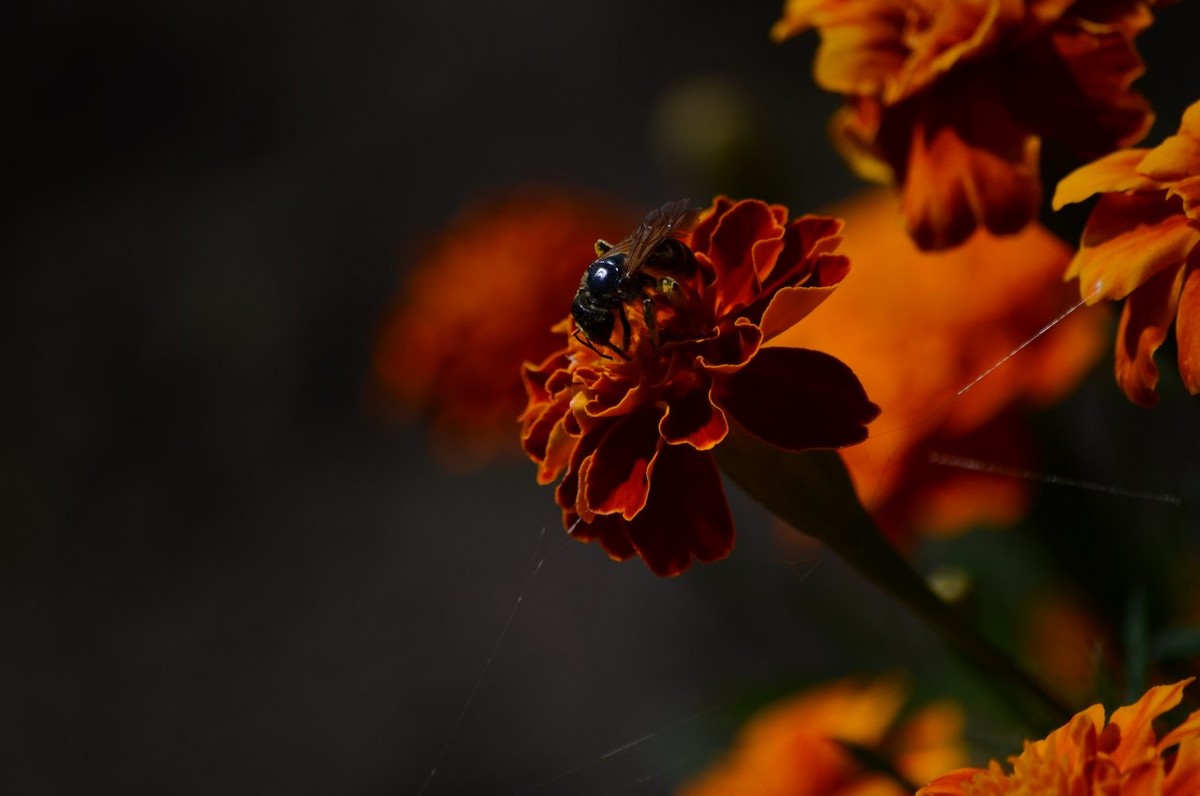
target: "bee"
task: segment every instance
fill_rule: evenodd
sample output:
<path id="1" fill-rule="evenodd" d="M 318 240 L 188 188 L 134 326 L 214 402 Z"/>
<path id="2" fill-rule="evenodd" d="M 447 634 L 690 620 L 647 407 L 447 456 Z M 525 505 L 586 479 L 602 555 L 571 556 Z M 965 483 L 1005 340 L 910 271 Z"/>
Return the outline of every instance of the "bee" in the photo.
<path id="1" fill-rule="evenodd" d="M 692 219 L 693 213 L 685 199 L 665 204 L 650 212 L 632 234 L 614 245 L 599 239 L 594 246 L 598 258 L 586 267 L 572 304 L 572 314 L 577 327 L 574 336 L 602 357 L 612 359 L 596 346 L 603 346 L 627 360 L 632 331 L 627 313 L 628 305 L 640 298 L 643 316 L 653 344 L 658 342 L 653 301 L 655 293 L 675 294 L 679 285 L 672 276 L 689 275 L 695 271 L 696 263 L 691 250 L 672 235 Z M 613 342 L 613 335 L 618 319 L 623 330 L 619 346 Z"/>

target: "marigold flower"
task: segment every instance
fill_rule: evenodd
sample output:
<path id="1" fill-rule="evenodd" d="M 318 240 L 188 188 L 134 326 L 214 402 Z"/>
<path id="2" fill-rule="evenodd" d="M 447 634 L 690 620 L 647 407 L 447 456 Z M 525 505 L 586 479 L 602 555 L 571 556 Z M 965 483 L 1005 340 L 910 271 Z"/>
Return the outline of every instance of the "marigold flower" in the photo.
<path id="1" fill-rule="evenodd" d="M 695 254 L 693 274 L 677 274 L 671 291 L 651 291 L 654 332 L 647 327 L 641 307 L 622 307 L 632 326 L 626 357 L 596 351 L 580 331 L 567 337 L 567 346 L 524 371 L 529 400 L 522 418 L 524 450 L 539 465 L 538 478 L 543 485 L 562 477 L 555 494 L 569 532 L 582 541 L 598 541 L 612 558 L 622 560 L 637 554 L 658 575 L 675 575 L 687 568 L 692 558 L 707 562 L 727 555 L 733 545 L 733 524 L 711 449 L 724 439 L 733 421 L 769 444 L 790 450 L 839 447 L 861 441 L 878 410 L 847 366 L 820 351 L 763 346 L 802 318 L 830 294 L 850 270 L 848 258 L 833 251 L 840 240 L 841 221 L 811 215 L 788 221 L 786 208 L 755 200 L 735 201 L 719 196 L 691 230 L 675 236 Z M 558 330 L 569 334 L 572 325 L 565 320 Z"/>
<path id="2" fill-rule="evenodd" d="M 943 775 L 919 790 L 917 796 L 1025 796 L 1029 794 L 1051 794 L 1131 796 L 1193 796 L 1200 791 L 1200 711 L 1194 712 L 1181 724 L 1158 740 L 1151 722 L 1178 705 L 1189 679 L 1175 684 L 1151 688 L 1136 704 L 1115 710 L 1106 724 L 1104 708 L 1098 704 L 1074 716 L 1066 725 L 1050 733 L 1045 739 L 1026 743 L 1022 753 L 1009 759 L 1013 768 L 1009 774 L 994 760 L 987 769 L 962 769 Z"/>
<path id="3" fill-rule="evenodd" d="M 996 237 L 981 229 L 957 249 L 937 253 L 921 252 L 904 233 L 894 208 L 894 198 L 874 189 L 830 210 L 846 221 L 847 236 L 841 250 L 855 262 L 855 275 L 821 306 L 810 323 L 799 325 L 776 339 L 778 344 L 815 347 L 848 363 L 883 410 L 869 440 L 842 452 L 862 499 L 883 531 L 895 542 L 904 542 L 915 532 L 944 534 L 982 523 L 1006 525 L 1019 519 L 1029 503 L 1029 482 L 931 463 L 930 454 L 939 453 L 1018 467 L 1034 466 L 1035 448 L 1025 408 L 1050 402 L 1071 389 L 1094 363 L 1102 349 L 1106 314 L 1089 308 L 1075 312 L 1015 356 L 1014 360 L 977 379 L 1034 335 L 1073 301 L 1073 291 L 1060 280 L 1071 250 L 1036 223 L 1014 236 Z"/>
<path id="4" fill-rule="evenodd" d="M 431 243 L 406 278 L 400 294 L 382 325 L 373 356 L 373 374 L 386 407 L 425 414 L 432 423 L 436 441 L 456 461 L 485 458 L 514 446 L 513 424 L 525 405 L 525 389 L 517 375 L 524 360 L 540 360 L 562 345 L 560 336 L 550 330 L 563 316 L 564 299 L 579 281 L 579 263 L 589 259 L 596 235 L 621 235 L 635 220 L 604 200 L 544 186 L 525 186 L 465 208 Z"/>
<path id="5" fill-rule="evenodd" d="M 910 234 L 922 249 L 941 249 L 959 244 L 980 224 L 995 234 L 1015 233 L 1035 217 L 1042 198 L 1038 162 L 1042 138 L 1058 140 L 1085 160 L 1138 141 L 1148 130 L 1153 118 L 1146 101 L 1129 86 L 1144 70 L 1132 40 L 1153 21 L 1147 3 L 1136 0 L 859 0 L 789 0 L 771 35 L 778 41 L 815 26 L 823 38 L 814 67 L 817 84 L 848 98 L 830 126 L 836 143 L 853 168 L 864 178 L 900 185 L 903 212 Z"/>
<path id="6" fill-rule="evenodd" d="M 723 760 L 679 790 L 683 796 L 716 796 L 728 794 L 754 794 L 760 796 L 899 796 L 912 792 L 886 774 L 868 769 L 845 745 L 876 752 L 902 776 L 913 782 L 923 782 L 965 763 L 966 757 L 961 741 L 964 719 L 961 709 L 947 701 L 926 706 L 898 725 L 897 719 L 904 702 L 903 688 L 893 679 L 873 683 L 839 682 L 824 686 L 767 708 L 752 718 L 740 732 L 735 746 Z"/>
<path id="7" fill-rule="evenodd" d="M 1112 651 L 1111 641 L 1100 619 L 1080 600 L 1064 593 L 1050 593 L 1037 596 L 1023 628 L 1023 647 L 1034 669 L 1055 692 L 1077 704 L 1095 693 L 1096 672 L 1114 669 L 1117 663 L 1104 653 Z"/>
<path id="8" fill-rule="evenodd" d="M 1138 148 L 1116 152 L 1074 171 L 1060 182 L 1052 203 L 1056 209 L 1101 193 L 1083 232 L 1080 250 L 1071 263 L 1066 278 L 1078 278 L 1083 296 L 1092 304 L 1103 299 L 1126 299 L 1117 335 L 1115 363 L 1116 379 L 1130 400 L 1145 407 L 1157 404 L 1158 371 L 1153 354 L 1163 344 L 1173 321 L 1176 326 L 1179 371 L 1186 389 L 1193 395 L 1200 393 L 1200 277 L 1195 276 L 1200 267 L 1200 101 L 1185 110 L 1179 132 L 1152 149 Z"/>

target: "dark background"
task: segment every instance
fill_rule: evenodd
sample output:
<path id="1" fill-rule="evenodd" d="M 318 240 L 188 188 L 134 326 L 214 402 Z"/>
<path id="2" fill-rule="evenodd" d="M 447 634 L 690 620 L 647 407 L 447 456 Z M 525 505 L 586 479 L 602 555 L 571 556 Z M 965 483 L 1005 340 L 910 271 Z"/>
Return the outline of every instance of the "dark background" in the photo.
<path id="1" fill-rule="evenodd" d="M 416 243 L 477 195 L 534 179 L 603 190 L 640 207 L 703 191 L 754 189 L 803 211 L 848 194 L 855 186 L 825 140 L 825 121 L 837 102 L 810 85 L 815 36 L 775 46 L 766 38 L 780 2 L 406 3 L 195 2 L 38 2 L 0 12 L 4 41 L 4 215 L 0 245 L 0 424 L 0 623 L 0 773 L 12 793 L 534 793 L 660 792 L 702 763 L 735 723 L 742 695 L 862 666 L 882 668 L 920 657 L 934 641 L 830 560 L 774 547 L 759 514 L 737 502 L 744 529 L 732 561 L 662 582 L 636 563 L 613 566 L 594 548 L 564 543 L 550 491 L 538 488 L 526 461 L 465 475 L 440 471 L 420 429 L 395 429 L 367 412 L 364 392 L 372 334 Z M 746 102 L 756 144 L 739 185 L 734 178 L 701 178 L 665 157 L 654 123 L 664 98 L 704 77 L 719 78 Z M 1195 5 L 1164 10 L 1175 23 L 1143 38 L 1153 77 L 1144 83 L 1171 131 L 1196 90 L 1176 78 L 1194 74 L 1192 51 L 1170 44 L 1198 28 Z"/>

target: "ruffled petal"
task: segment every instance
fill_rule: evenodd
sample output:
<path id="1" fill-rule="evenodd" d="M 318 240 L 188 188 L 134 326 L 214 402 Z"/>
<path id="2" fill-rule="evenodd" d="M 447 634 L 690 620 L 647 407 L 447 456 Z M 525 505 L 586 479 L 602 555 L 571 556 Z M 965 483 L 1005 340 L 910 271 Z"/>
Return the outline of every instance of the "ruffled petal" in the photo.
<path id="1" fill-rule="evenodd" d="M 1053 209 L 1058 210 L 1066 205 L 1083 201 L 1096 193 L 1139 190 L 1154 190 L 1164 187 L 1138 172 L 1138 167 L 1149 151 L 1145 149 L 1126 149 L 1112 153 L 1077 169 L 1066 176 L 1057 185 L 1052 202 Z"/>
<path id="2" fill-rule="evenodd" d="M 566 423 L 556 421 L 550 429 L 543 458 L 538 469 L 537 478 L 539 484 L 549 484 L 567 468 L 579 440 L 579 435 L 573 432 Z M 547 413 L 547 417 L 531 428 L 534 433 L 540 432 L 553 417 Z"/>
<path id="3" fill-rule="evenodd" d="M 614 420 L 603 435 L 595 444 L 593 453 L 585 458 L 579 469 L 580 492 L 576 509 L 585 518 L 594 514 L 620 514 L 627 520 L 636 515 L 645 504 L 649 487 L 649 470 L 661 444 L 657 429 L 661 412 L 652 404 L 630 415 Z"/>
<path id="4" fill-rule="evenodd" d="M 1015 4 L 991 3 L 957 3 L 942 5 L 921 32 L 909 31 L 904 42 L 912 51 L 903 71 L 884 95 L 885 103 L 894 104 L 924 88 L 952 69 L 958 62 L 975 54 L 998 35 L 997 24 L 1002 13 L 1006 11 L 1004 22 L 1011 24 L 1023 13 Z"/>
<path id="5" fill-rule="evenodd" d="M 759 272 L 765 291 L 769 293 L 785 285 L 799 285 L 808 283 L 816 270 L 819 258 L 832 252 L 842 240 L 841 234 L 844 224 L 840 219 L 825 216 L 805 215 L 786 226 L 782 240 L 782 249 L 772 270 Z"/>
<path id="6" fill-rule="evenodd" d="M 1186 267 L 1177 310 L 1176 325 L 1176 335 L 1178 354 L 1178 367 L 1183 383 L 1191 395 L 1200 394 L 1200 255 L 1195 255 Z"/>
<path id="7" fill-rule="evenodd" d="M 1109 727 L 1115 726 L 1120 729 L 1120 744 L 1112 753 L 1113 758 L 1123 770 L 1127 770 L 1131 763 L 1142 762 L 1129 756 L 1156 755 L 1155 733 L 1152 722 L 1158 717 L 1170 710 L 1181 702 L 1183 689 L 1192 681 L 1188 679 L 1173 684 L 1152 687 L 1134 704 L 1115 709 L 1109 720 Z"/>
<path id="8" fill-rule="evenodd" d="M 741 366 L 751 359 L 758 350 L 763 340 L 762 331 L 756 324 L 739 320 L 718 336 L 693 347 L 693 353 L 699 363 L 704 367 L 711 370 L 734 369 Z"/>
<path id="9" fill-rule="evenodd" d="M 694 252 L 707 251 L 711 244 L 712 236 L 721 220 L 724 216 L 735 203 L 731 198 L 723 195 L 714 198 L 712 207 L 702 213 L 700 218 L 690 234 L 688 244 Z"/>
<path id="10" fill-rule="evenodd" d="M 766 241 L 782 239 L 784 230 L 765 201 L 748 200 L 737 203 L 721 217 L 704 252 L 713 264 L 716 280 L 720 287 L 715 310 L 718 315 L 726 314 L 730 308 L 745 306 L 758 296 L 762 288 L 755 265 L 755 247 Z M 774 245 L 768 250 L 759 252 L 762 257 L 778 256 L 779 247 Z"/>
<path id="11" fill-rule="evenodd" d="M 522 372 L 530 402 L 519 420 L 522 424 L 521 445 L 528 456 L 538 464 L 538 483 L 547 484 L 554 480 L 566 466 L 575 444 L 574 425 L 569 428 L 563 422 L 569 410 L 569 397 L 564 393 L 551 393 L 548 385 L 558 381 L 560 356 L 556 354 L 538 367 L 527 364 Z"/>
<path id="12" fill-rule="evenodd" d="M 973 82 L 951 81 L 899 108 L 880 132 L 881 142 L 894 166 L 904 165 L 902 211 L 912 238 L 921 249 L 936 250 L 953 247 L 967 238 L 980 222 L 996 235 L 1019 232 L 1037 213 L 1041 188 L 1037 169 L 1039 140 L 1012 118 L 1005 105 L 990 99 L 1001 79 L 998 75 L 990 80 L 979 78 Z"/>
<path id="13" fill-rule="evenodd" d="M 728 555 L 734 544 L 734 526 L 717 467 L 711 455 L 685 445 L 667 445 L 663 449 L 652 467 L 653 487 L 644 509 L 624 527 L 628 539 L 652 571 L 661 576 L 677 575 L 688 568 L 693 558 L 703 562 L 716 560 Z"/>
<path id="14" fill-rule="evenodd" d="M 1154 120 L 1148 101 L 1130 87 L 1145 70 L 1132 39 L 1153 20 L 1143 3 L 1123 2 L 1124 17 L 1106 21 L 1074 19 L 1055 26 L 1052 33 L 1022 47 L 1020 61 L 1006 76 L 1015 100 L 1012 106 L 1022 114 L 1030 129 L 1046 137 L 1066 143 L 1081 159 L 1089 160 L 1144 138 Z"/>
<path id="15" fill-rule="evenodd" d="M 1193 137 L 1200 138 L 1200 101 L 1196 101 L 1189 106 L 1182 114 L 1179 132 Z"/>
<path id="16" fill-rule="evenodd" d="M 830 355 L 806 349 L 788 348 L 767 348 L 761 350 L 746 366 L 722 380 L 714 390 L 714 400 L 747 430 L 769 444 L 792 451 L 820 448 L 837 448 L 860 442 L 867 437 L 866 424 L 879 415 L 879 407 L 868 399 L 862 385 L 848 366 Z"/>
<path id="17" fill-rule="evenodd" d="M 1192 794 L 1200 793 L 1200 739 L 1193 735 L 1182 740 L 1179 744 L 1172 767 L 1165 777 L 1162 792 L 1163 796 L 1188 796 Z M 1199 714 L 1193 714 L 1189 721 L 1195 720 Z"/>
<path id="18" fill-rule="evenodd" d="M 1136 193 L 1132 194 L 1105 194 L 1094 208 L 1085 228 L 1081 248 L 1067 271 L 1068 278 L 1079 276 L 1081 295 L 1093 304 L 1103 298 L 1120 299 L 1164 269 L 1180 264 L 1200 242 L 1200 225 L 1193 225 L 1180 211 L 1179 201 L 1167 198 L 1160 193 Z"/>
<path id="19" fill-rule="evenodd" d="M 1184 740 L 1200 736 L 1200 711 L 1194 711 L 1184 721 L 1169 732 L 1158 742 L 1159 751 L 1168 749 L 1170 746 L 1178 744 Z M 1187 678 L 1183 684 L 1188 685 L 1195 680 L 1194 678 Z"/>
<path id="20" fill-rule="evenodd" d="M 1116 379 L 1129 399 L 1139 405 L 1150 407 L 1157 403 L 1156 387 L 1159 375 L 1153 356 L 1164 341 L 1176 313 L 1183 268 L 1160 272 L 1128 296 L 1117 333 L 1115 364 Z"/>
<path id="21" fill-rule="evenodd" d="M 618 515 L 598 515 L 589 523 L 580 521 L 578 515 L 571 511 L 564 511 L 564 527 L 568 529 L 572 537 L 582 542 L 598 542 L 609 556 L 616 561 L 624 561 L 636 555 L 636 551 L 630 542 L 626 530 L 626 522 Z"/>
<path id="22" fill-rule="evenodd" d="M 1182 202 L 1185 215 L 1193 221 L 1200 223 L 1200 175 L 1179 181 L 1172 186 L 1169 191 L 1170 196 L 1178 197 Z"/>
<path id="23" fill-rule="evenodd" d="M 1158 146 L 1148 152 L 1137 170 L 1150 179 L 1162 182 L 1172 182 L 1200 174 L 1200 138 L 1187 135 L 1174 135 L 1166 139 Z"/>
<path id="24" fill-rule="evenodd" d="M 798 287 L 781 289 L 774 295 L 763 314 L 759 327 L 762 332 L 764 343 L 788 330 L 810 313 L 834 292 L 836 285 L 822 287 Z M 848 270 L 850 260 L 843 258 Z"/>
<path id="25" fill-rule="evenodd" d="M 814 67 L 815 81 L 824 89 L 844 94 L 873 94 L 883 90 L 888 77 L 902 69 L 905 57 L 904 51 L 895 45 L 903 29 L 904 17 L 902 11 L 874 3 L 839 3 L 822 0 L 788 0 L 783 17 L 772 27 L 771 36 L 776 42 L 786 39 L 812 26 L 819 26 L 821 30 L 821 43 Z"/>
<path id="26" fill-rule="evenodd" d="M 686 443 L 700 450 L 709 450 L 724 439 L 728 431 L 728 425 L 723 412 L 713 404 L 711 397 L 711 377 L 701 372 L 689 371 L 680 374 L 679 382 L 682 394 L 678 399 L 669 401 L 666 412 L 659 424 L 659 432 L 668 444 L 673 445 Z"/>
<path id="27" fill-rule="evenodd" d="M 939 777 L 919 790 L 917 796 L 964 796 L 967 787 L 982 773 L 980 769 L 966 768 L 952 771 Z"/>
<path id="28" fill-rule="evenodd" d="M 847 105 L 836 111 L 830 121 L 829 132 L 832 143 L 854 174 L 869 182 L 888 186 L 897 181 L 896 170 L 884 155 L 876 142 L 883 120 L 883 105 L 872 97 L 852 98 Z"/>

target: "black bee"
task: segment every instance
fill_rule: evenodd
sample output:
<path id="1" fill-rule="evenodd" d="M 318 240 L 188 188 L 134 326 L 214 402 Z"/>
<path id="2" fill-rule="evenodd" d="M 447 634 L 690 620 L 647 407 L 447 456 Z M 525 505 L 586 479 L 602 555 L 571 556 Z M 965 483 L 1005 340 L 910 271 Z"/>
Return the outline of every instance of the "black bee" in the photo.
<path id="1" fill-rule="evenodd" d="M 585 270 L 572 305 L 572 315 L 578 328 L 575 337 L 604 358 L 610 358 L 596 347 L 601 344 L 627 360 L 632 328 L 626 313 L 626 304 L 641 297 L 643 316 L 652 339 L 657 344 L 657 336 L 652 295 L 654 291 L 670 290 L 678 284 L 668 274 L 689 274 L 695 270 L 695 260 L 689 248 L 671 235 L 693 214 L 686 199 L 668 203 L 650 212 L 631 235 L 613 246 L 602 240 L 595 242 L 597 257 Z M 611 339 L 619 318 L 623 333 L 618 347 Z"/>

